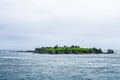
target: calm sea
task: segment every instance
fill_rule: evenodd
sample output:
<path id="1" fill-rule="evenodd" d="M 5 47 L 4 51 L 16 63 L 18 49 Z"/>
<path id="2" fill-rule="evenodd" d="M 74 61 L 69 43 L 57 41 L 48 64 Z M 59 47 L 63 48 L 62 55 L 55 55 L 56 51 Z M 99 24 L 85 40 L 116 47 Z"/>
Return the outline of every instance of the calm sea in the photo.
<path id="1" fill-rule="evenodd" d="M 6 52 L 8 53 L 0 53 L 0 80 L 120 80 L 120 52 L 118 52 L 114 54 L 91 54 L 73 55 L 74 54 L 66 55 L 67 54 L 59 55 L 55 55 L 41 54 L 23 53 L 12 53 Z"/>

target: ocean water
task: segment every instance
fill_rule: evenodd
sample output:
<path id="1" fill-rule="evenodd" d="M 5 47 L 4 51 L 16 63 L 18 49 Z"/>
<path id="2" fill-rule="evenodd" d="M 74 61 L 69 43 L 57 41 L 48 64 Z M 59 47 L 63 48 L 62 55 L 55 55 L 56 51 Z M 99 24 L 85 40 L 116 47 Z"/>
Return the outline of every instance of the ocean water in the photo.
<path id="1" fill-rule="evenodd" d="M 114 54 L 85 54 L 79 55 L 69 54 L 55 55 L 41 54 L 23 53 L 12 53 L 6 52 L 8 53 L 0 53 L 0 80 L 120 80 L 120 52 L 118 52 Z"/>

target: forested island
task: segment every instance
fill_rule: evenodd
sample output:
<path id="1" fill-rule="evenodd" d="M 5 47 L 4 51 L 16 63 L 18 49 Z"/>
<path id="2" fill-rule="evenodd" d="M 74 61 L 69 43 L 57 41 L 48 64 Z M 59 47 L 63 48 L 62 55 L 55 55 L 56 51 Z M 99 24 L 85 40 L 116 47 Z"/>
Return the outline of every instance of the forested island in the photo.
<path id="1" fill-rule="evenodd" d="M 107 52 L 103 52 L 101 48 L 98 49 L 94 47 L 95 48 L 83 48 L 79 46 L 73 46 L 75 45 L 69 46 L 65 46 L 61 47 L 57 45 L 53 47 L 46 47 L 36 48 L 34 52 L 34 53 L 45 54 L 96 54 L 109 53 L 113 53 L 115 52 L 111 49 L 108 49 Z"/>

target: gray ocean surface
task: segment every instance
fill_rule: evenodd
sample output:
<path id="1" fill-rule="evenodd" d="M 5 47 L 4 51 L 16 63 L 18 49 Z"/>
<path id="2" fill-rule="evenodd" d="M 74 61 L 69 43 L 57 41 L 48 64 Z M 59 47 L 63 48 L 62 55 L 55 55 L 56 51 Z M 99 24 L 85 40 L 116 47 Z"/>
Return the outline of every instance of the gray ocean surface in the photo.
<path id="1" fill-rule="evenodd" d="M 114 54 L 83 54 L 79 55 L 69 54 L 61 54 L 56 55 L 42 54 L 22 53 L 11 53 L 7 52 L 5 53 L 0 53 L 0 80 L 120 80 L 120 52 L 118 52 Z"/>

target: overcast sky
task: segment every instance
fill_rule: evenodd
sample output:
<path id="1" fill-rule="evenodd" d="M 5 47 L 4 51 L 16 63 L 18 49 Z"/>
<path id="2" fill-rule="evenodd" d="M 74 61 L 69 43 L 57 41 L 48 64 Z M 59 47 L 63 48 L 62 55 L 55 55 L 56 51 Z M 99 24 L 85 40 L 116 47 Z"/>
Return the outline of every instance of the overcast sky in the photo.
<path id="1" fill-rule="evenodd" d="M 0 0 L 0 49 L 33 49 L 37 47 L 46 46 L 53 46 L 57 44 L 60 45 L 78 45 L 82 47 L 94 47 L 106 49 L 106 48 L 119 49 L 120 49 L 120 0 Z"/>

